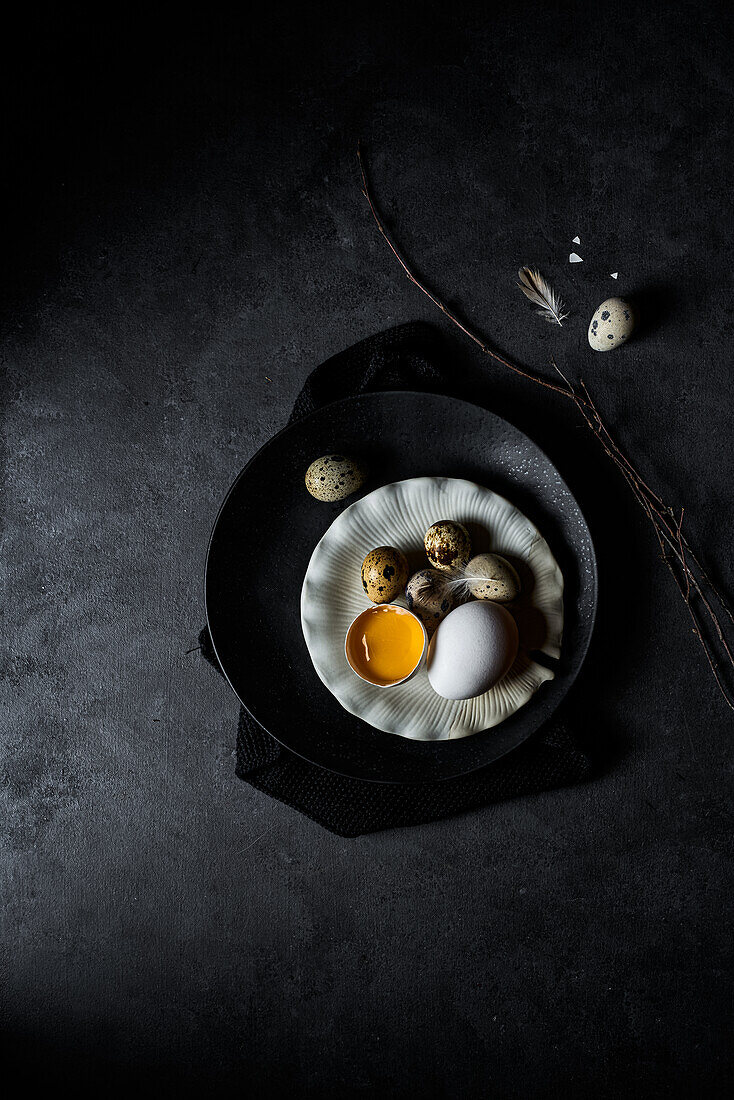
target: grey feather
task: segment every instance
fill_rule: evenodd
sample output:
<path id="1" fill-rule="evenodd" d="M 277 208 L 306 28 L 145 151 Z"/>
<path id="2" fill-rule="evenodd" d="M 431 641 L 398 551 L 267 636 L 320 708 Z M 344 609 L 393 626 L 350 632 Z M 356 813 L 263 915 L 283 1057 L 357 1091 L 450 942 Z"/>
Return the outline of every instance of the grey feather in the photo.
<path id="1" fill-rule="evenodd" d="M 540 273 L 527 267 L 522 267 L 518 273 L 518 287 L 529 300 L 538 307 L 537 312 L 550 322 L 562 325 L 562 321 L 568 316 L 563 303 Z"/>

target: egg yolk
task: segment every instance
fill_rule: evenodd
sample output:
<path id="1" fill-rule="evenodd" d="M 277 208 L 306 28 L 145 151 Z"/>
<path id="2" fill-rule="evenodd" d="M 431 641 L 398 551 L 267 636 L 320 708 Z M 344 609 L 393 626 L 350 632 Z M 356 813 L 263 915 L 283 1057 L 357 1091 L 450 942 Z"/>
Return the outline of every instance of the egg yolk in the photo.
<path id="1" fill-rule="evenodd" d="M 348 634 L 346 649 L 349 662 L 354 670 L 365 679 L 379 686 L 383 686 L 407 678 L 419 663 L 424 647 L 424 634 L 421 625 L 409 611 L 393 606 L 376 606 L 366 610 L 355 620 Z"/>

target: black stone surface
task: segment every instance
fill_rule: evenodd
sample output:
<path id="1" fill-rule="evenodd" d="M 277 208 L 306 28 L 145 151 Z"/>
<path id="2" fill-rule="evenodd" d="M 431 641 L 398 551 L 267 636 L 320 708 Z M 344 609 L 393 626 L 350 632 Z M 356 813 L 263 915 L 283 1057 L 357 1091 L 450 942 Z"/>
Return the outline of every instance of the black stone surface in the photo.
<path id="1" fill-rule="evenodd" d="M 457 337 L 402 275 L 370 222 L 359 188 L 353 149 L 364 139 L 384 213 L 427 278 L 503 351 L 540 369 L 554 353 L 571 374 L 584 377 L 626 447 L 671 503 L 686 505 L 687 532 L 731 591 L 731 185 L 732 15 L 727 6 L 676 3 L 310 8 L 296 15 L 271 3 L 266 20 L 137 23 L 129 11 L 110 27 L 60 11 L 7 40 L 4 69 L 3 335 L 5 475 L 3 498 L 3 1067 L 48 1084 L 110 1082 L 163 1093 L 198 1083 L 268 1096 L 615 1096 L 725 1095 L 731 1074 L 732 726 L 643 517 L 572 409 L 492 363 Z M 310 367 L 361 336 L 419 316 L 443 324 L 467 388 L 534 438 L 557 466 L 587 515 L 599 553 L 601 596 L 595 642 L 571 698 L 606 762 L 597 781 L 422 828 L 341 841 L 233 778 L 236 704 L 218 676 L 190 652 L 201 622 L 203 558 L 215 507 L 242 464 L 281 426 Z M 613 293 L 633 299 L 642 321 L 634 340 L 610 354 L 593 354 L 585 336 L 593 310 Z M 536 263 L 574 310 L 563 330 L 545 324 L 513 286 L 516 269 Z"/>

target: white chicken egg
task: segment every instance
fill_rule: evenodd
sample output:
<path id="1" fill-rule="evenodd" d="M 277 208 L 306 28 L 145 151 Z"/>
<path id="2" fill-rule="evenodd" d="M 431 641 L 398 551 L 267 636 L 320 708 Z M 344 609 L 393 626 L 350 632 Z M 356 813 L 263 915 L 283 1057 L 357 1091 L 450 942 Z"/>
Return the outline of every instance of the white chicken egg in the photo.
<path id="1" fill-rule="evenodd" d="M 450 612 L 440 624 L 430 644 L 427 660 L 428 679 L 436 693 L 446 699 L 457 700 L 473 698 L 486 692 L 508 672 L 514 662 L 518 648 L 518 630 L 514 619 L 506 608 L 493 602 L 479 601 L 465 604 Z"/>

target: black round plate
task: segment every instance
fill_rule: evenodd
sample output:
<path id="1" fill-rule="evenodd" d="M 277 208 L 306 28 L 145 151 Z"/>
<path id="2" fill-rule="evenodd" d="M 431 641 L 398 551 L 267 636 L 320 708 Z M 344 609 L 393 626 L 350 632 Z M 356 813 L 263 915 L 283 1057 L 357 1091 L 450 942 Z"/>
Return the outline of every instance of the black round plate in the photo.
<path id="1" fill-rule="evenodd" d="M 346 775 L 381 782 L 425 782 L 465 774 L 493 762 L 526 739 L 556 708 L 578 673 L 590 641 L 597 601 L 597 573 L 592 541 L 578 505 L 548 457 L 518 429 L 485 409 L 453 398 L 411 391 L 363 394 L 327 406 L 282 431 L 257 452 L 237 478 L 222 505 L 211 536 L 206 567 L 206 611 L 213 644 L 224 673 L 247 711 L 286 748 L 318 765 Z M 359 495 L 335 504 L 318 503 L 304 488 L 304 472 L 312 460 L 326 453 L 344 453 L 363 459 L 372 473 L 360 496 L 385 483 L 421 476 L 465 477 L 500 493 L 521 509 L 545 536 L 565 576 L 565 622 L 562 652 L 554 680 L 544 684 L 526 705 L 499 726 L 453 742 L 416 742 L 378 731 L 345 711 L 322 683 L 312 666 L 300 626 L 300 598 L 302 583 L 312 551 L 337 514 Z"/>

